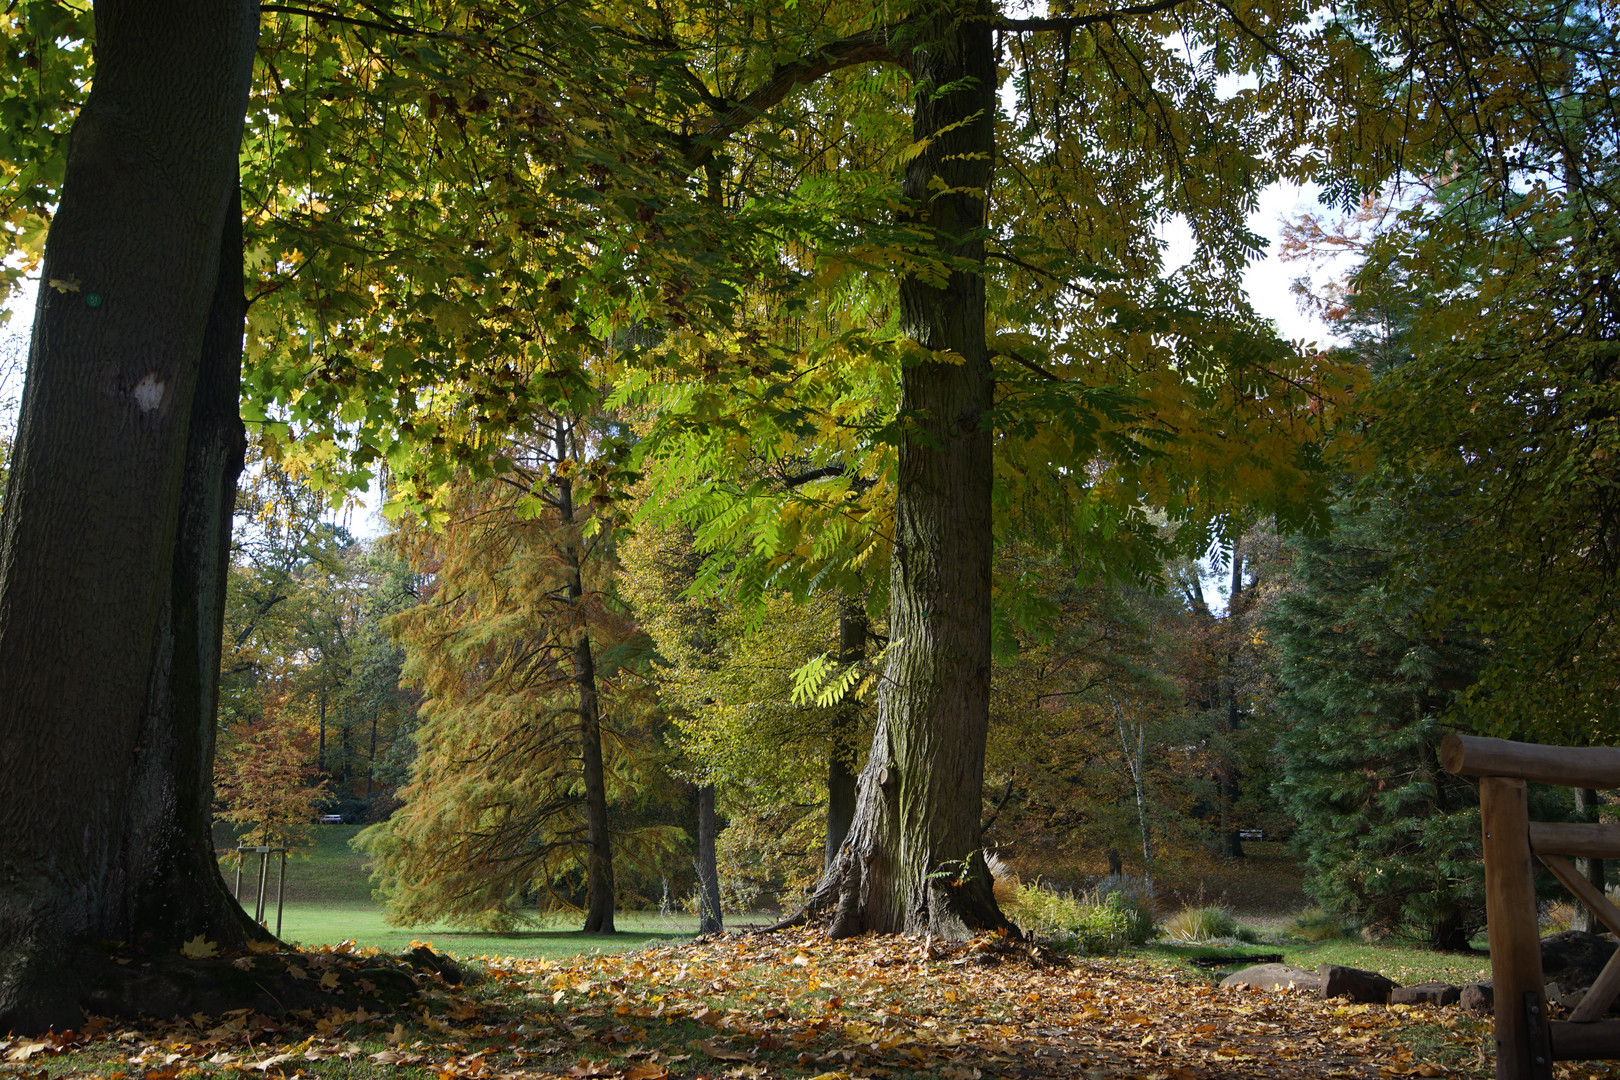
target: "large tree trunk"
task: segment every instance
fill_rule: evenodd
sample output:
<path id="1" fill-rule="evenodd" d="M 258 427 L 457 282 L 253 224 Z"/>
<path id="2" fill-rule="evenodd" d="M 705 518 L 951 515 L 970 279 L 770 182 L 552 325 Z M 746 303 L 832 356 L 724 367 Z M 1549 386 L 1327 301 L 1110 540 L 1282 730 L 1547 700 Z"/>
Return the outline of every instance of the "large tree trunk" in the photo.
<path id="1" fill-rule="evenodd" d="M 903 326 L 923 347 L 950 357 L 909 365 L 903 371 L 901 414 L 909 419 L 900 444 L 891 591 L 892 640 L 872 752 L 859 780 L 856 816 L 843 848 L 812 900 L 812 909 L 832 909 L 834 937 L 869 931 L 922 933 L 959 938 L 974 930 L 1009 926 L 996 904 L 980 847 L 980 819 L 990 674 L 991 575 L 992 373 L 986 347 L 983 231 L 992 166 L 996 71 L 988 4 L 946 4 L 921 35 L 910 64 L 917 88 L 913 139 L 927 146 L 908 166 L 902 190 L 913 221 L 931 240 L 918 254 L 949 272 L 941 288 L 913 274 L 899 283 Z"/>
<path id="2" fill-rule="evenodd" d="M 223 228 L 217 286 L 204 339 L 199 376 L 193 400 L 182 485 L 170 597 L 160 622 L 147 706 L 140 735 L 122 847 L 131 857 L 123 871 L 136 874 L 135 942 L 153 950 L 170 946 L 177 927 L 217 942 L 239 942 L 247 935 L 262 936 L 230 895 L 214 858 L 212 834 L 212 781 L 225 595 L 236 484 L 243 465 L 246 438 L 238 409 L 243 325 L 246 309 L 240 252 L 242 243 L 240 205 L 234 198 Z"/>
<path id="3" fill-rule="evenodd" d="M 577 694 L 587 832 L 587 909 L 583 933 L 615 933 L 615 887 L 601 736 L 600 701 L 585 602 L 581 549 L 573 539 L 564 546 L 568 598 L 573 614 L 573 643 L 572 672 Z M 558 480 L 559 502 L 565 524 L 571 530 L 576 524 L 571 480 Z M 562 436 L 558 438 L 558 460 L 567 460 L 568 452 Z"/>
<path id="4" fill-rule="evenodd" d="M 208 768 L 219 619 L 216 568 L 225 476 L 234 469 L 230 427 L 211 392 L 194 412 L 206 338 L 221 348 L 207 381 L 224 381 L 230 313 L 214 304 L 222 284 L 221 238 L 230 206 L 257 31 L 257 5 L 249 0 L 172 0 L 167 4 L 98 0 L 95 83 L 71 137 L 63 196 L 48 241 L 16 447 L 0 528 L 0 756 L 8 770 L 0 807 L 0 1029 L 29 1030 L 80 1023 L 82 1006 L 131 1013 L 140 1003 L 89 996 L 107 965 L 99 944 L 110 938 L 168 950 L 196 933 L 240 945 L 248 929 L 226 906 L 206 829 Z"/>

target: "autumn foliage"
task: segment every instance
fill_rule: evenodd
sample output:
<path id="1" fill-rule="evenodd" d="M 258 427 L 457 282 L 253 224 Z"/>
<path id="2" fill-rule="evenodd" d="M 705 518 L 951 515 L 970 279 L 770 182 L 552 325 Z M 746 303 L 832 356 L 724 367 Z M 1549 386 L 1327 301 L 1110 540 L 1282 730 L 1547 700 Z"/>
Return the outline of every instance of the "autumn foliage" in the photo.
<path id="1" fill-rule="evenodd" d="M 305 847 L 311 843 L 319 806 L 327 789 L 315 766 L 316 737 L 307 724 L 279 709 L 279 698 L 266 698 L 262 715 L 255 719 L 234 725 L 221 736 L 214 786 L 222 807 L 219 817 L 237 826 L 239 842 L 252 846 Z"/>

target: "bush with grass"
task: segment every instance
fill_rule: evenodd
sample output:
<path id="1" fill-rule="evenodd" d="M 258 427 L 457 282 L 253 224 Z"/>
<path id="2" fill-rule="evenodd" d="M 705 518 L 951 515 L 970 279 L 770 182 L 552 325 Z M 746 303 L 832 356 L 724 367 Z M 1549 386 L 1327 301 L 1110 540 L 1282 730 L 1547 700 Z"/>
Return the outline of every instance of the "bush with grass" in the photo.
<path id="1" fill-rule="evenodd" d="M 1164 926 L 1165 935 L 1175 941 L 1187 943 L 1204 943 L 1220 940 L 1237 940 L 1240 936 L 1240 930 L 1231 911 L 1222 906 L 1211 905 L 1184 909 L 1169 919 Z"/>
<path id="2" fill-rule="evenodd" d="M 1064 949 L 1090 955 L 1109 953 L 1150 940 L 1155 929 L 1150 906 L 1138 892 L 1127 888 L 1105 888 L 1086 893 L 1077 893 L 1043 887 L 1038 881 L 1032 885 L 1012 884 L 1002 877 L 998 882 L 998 897 L 1007 914 L 1028 934 Z"/>

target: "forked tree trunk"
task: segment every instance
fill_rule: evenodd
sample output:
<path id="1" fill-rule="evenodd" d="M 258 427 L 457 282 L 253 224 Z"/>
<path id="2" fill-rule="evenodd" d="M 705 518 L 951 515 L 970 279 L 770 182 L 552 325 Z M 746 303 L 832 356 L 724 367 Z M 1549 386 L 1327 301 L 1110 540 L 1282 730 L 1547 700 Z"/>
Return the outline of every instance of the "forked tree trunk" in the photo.
<path id="1" fill-rule="evenodd" d="M 231 506 L 225 489 L 239 462 L 234 383 L 227 402 L 218 393 L 240 348 L 240 292 L 214 303 L 229 286 L 220 266 L 257 31 L 257 4 L 246 0 L 173 0 L 165 5 L 98 0 L 94 86 L 71 136 L 63 196 L 49 235 L 14 458 L 0 528 L 0 757 L 8 770 L 0 801 L 0 1030 L 76 1026 L 85 1008 L 130 1014 L 142 1003 L 119 1000 L 100 942 L 130 940 L 160 957 L 199 932 L 227 946 L 242 944 L 251 930 L 226 899 L 206 828 L 225 531 Z M 201 380 L 206 341 L 213 355 Z"/>
<path id="2" fill-rule="evenodd" d="M 927 147 L 908 165 L 902 190 L 915 223 L 931 237 L 919 255 L 949 268 L 941 288 L 915 275 L 900 280 L 902 326 L 922 346 L 950 358 L 911 364 L 903 370 L 901 414 L 909 420 L 900 445 L 891 585 L 891 642 L 872 752 L 858 782 L 856 816 L 842 850 L 811 901 L 811 912 L 830 913 L 833 937 L 869 931 L 923 933 L 959 939 L 974 930 L 1009 926 L 996 904 L 980 847 L 980 817 L 990 678 L 992 434 L 988 425 L 994 384 L 986 347 L 983 231 L 992 168 L 996 70 L 988 4 L 946 4 L 922 33 L 909 64 L 917 87 L 913 138 Z"/>

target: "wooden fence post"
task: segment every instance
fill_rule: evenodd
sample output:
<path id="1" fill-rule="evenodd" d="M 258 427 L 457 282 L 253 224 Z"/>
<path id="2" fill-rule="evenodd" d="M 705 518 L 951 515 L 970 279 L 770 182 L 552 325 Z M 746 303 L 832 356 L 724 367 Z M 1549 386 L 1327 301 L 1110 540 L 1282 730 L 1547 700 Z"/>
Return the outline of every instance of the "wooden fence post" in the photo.
<path id="1" fill-rule="evenodd" d="M 1496 1075 L 1499 1080 L 1550 1080 L 1553 1074 L 1540 951 L 1537 903 L 1533 882 L 1526 781 L 1486 775 L 1480 779 L 1480 791 L 1488 930 L 1494 988 Z"/>

